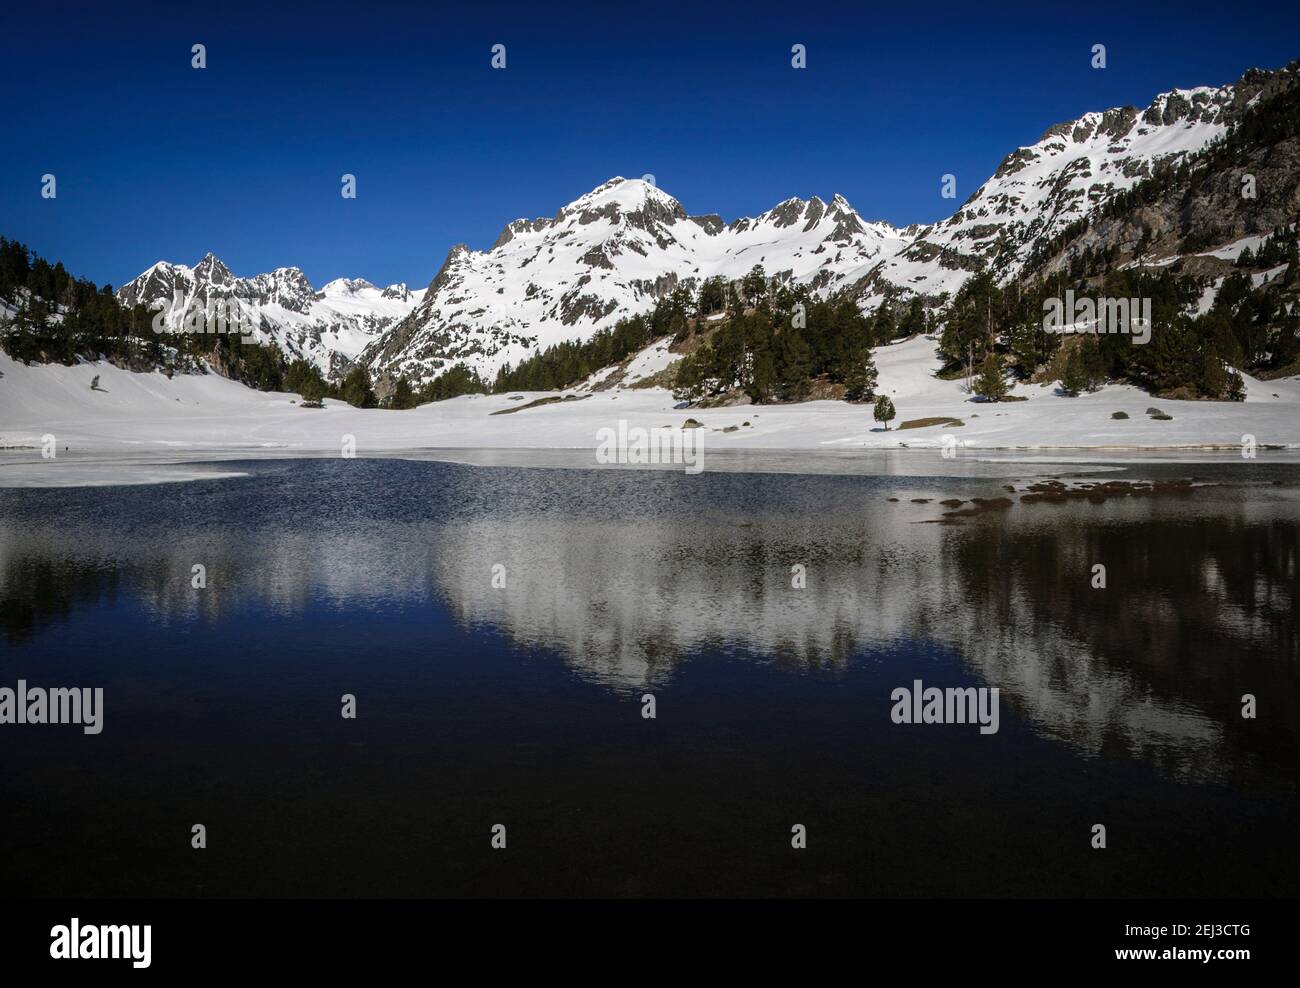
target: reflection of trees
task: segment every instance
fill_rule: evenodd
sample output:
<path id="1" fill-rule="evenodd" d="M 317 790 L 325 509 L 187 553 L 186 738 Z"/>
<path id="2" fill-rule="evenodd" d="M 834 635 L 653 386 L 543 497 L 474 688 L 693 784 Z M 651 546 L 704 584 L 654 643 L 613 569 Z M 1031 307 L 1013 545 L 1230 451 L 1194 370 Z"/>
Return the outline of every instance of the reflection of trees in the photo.
<path id="1" fill-rule="evenodd" d="M 118 540 L 96 527 L 69 532 L 40 529 L 0 533 L 0 620 L 12 644 L 27 641 L 39 628 L 124 591 L 159 624 L 196 618 L 214 623 L 227 618 L 237 606 L 284 614 L 301 614 L 315 597 L 335 606 L 364 606 L 373 601 L 410 598 L 424 594 L 429 577 L 423 536 L 411 547 L 391 537 L 385 543 L 361 533 L 281 530 L 179 531 L 171 526 L 145 539 Z M 206 588 L 198 590 L 191 586 L 191 567 L 198 562 L 206 568 Z"/>
<path id="2" fill-rule="evenodd" d="M 72 612 L 85 606 L 96 606 L 102 599 L 115 597 L 121 584 L 121 575 L 114 570 L 88 566 L 75 559 L 37 555 L 5 559 L 3 581 L 0 585 L 0 621 L 10 645 L 20 644 L 31 639 L 35 633 L 50 624 L 67 618 Z"/>
<path id="3" fill-rule="evenodd" d="M 1169 519 L 1157 503 L 1135 506 L 1034 506 L 952 527 L 912 524 L 917 516 L 871 512 L 872 519 L 821 517 L 814 526 L 799 518 L 694 521 L 669 515 L 628 524 L 521 515 L 472 521 L 440 533 L 435 548 L 435 579 L 459 620 L 494 626 L 524 644 L 560 649 L 584 674 L 617 687 L 633 688 L 661 681 L 691 651 L 723 647 L 806 667 L 840 665 L 862 649 L 887 653 L 900 640 L 949 646 L 1044 732 L 1095 756 L 1115 747 L 1161 765 L 1167 772 L 1199 778 L 1218 777 L 1238 763 L 1254 755 L 1295 741 L 1293 676 L 1296 656 L 1296 526 L 1276 519 L 1224 518 L 1222 504 L 1202 514 L 1184 505 Z M 1273 715 L 1266 724 L 1240 718 L 1240 695 L 1248 691 L 1269 698 Z M 489 561 L 504 563 L 511 576 L 507 590 L 493 590 L 485 576 Z M 810 577 L 805 592 L 789 586 L 789 562 L 805 562 Z M 1108 566 L 1109 590 L 1091 589 L 1092 563 Z"/>
<path id="4" fill-rule="evenodd" d="M 1219 513 L 1168 518 L 1156 508 L 1119 524 L 1082 506 L 1017 530 L 991 526 L 954 541 L 949 549 L 970 592 L 963 610 L 970 625 L 963 653 L 989 681 L 1018 682 L 1021 700 L 1034 693 L 1039 699 L 1028 708 L 1044 724 L 1092 753 L 1116 743 L 1172 770 L 1203 777 L 1222 770 L 1225 743 L 1254 751 L 1296 745 L 1297 698 L 1293 683 L 1300 640 L 1297 636 L 1296 526 L 1273 519 L 1249 520 Z M 1271 707 L 1267 720 L 1242 720 L 1240 697 L 1253 692 Z M 1092 589 L 1090 568 L 1098 562 L 1107 566 L 1108 589 Z"/>

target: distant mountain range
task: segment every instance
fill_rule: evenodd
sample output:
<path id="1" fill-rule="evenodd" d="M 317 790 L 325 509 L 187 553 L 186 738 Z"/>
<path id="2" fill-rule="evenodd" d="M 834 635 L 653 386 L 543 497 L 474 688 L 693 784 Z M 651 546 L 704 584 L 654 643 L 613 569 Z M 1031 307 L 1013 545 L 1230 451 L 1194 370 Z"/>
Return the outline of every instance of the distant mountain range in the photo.
<path id="1" fill-rule="evenodd" d="M 355 362 L 367 345 L 412 312 L 425 293 L 397 283 L 381 289 L 362 279 L 335 279 L 316 291 L 301 270 L 293 266 L 248 278 L 235 277 L 221 260 L 209 253 L 193 267 L 161 261 L 121 288 L 116 295 L 125 305 L 169 303 L 177 321 L 188 307 L 221 298 L 240 300 L 259 327 L 255 335 L 264 341 L 276 344 L 290 359 L 305 358 L 320 367 L 327 376 L 339 377 Z"/>
<path id="2" fill-rule="evenodd" d="M 1049 269 L 1075 245 L 1055 242 L 1160 167 L 1185 160 L 1223 138 L 1250 105 L 1296 85 L 1298 62 L 1275 72 L 1252 70 L 1232 85 L 1171 90 L 1156 97 L 1147 108 L 1117 107 L 1051 127 L 1040 139 L 1009 154 L 993 174 L 948 219 L 929 225 L 896 226 L 863 218 L 843 197 L 786 200 L 757 217 L 726 222 L 717 215 L 690 216 L 676 199 L 644 180 L 613 178 L 546 218 L 513 220 L 486 252 L 456 245 L 425 291 L 339 278 L 316 291 L 297 267 L 240 279 L 210 253 L 193 267 L 159 262 L 118 291 L 125 304 L 235 296 L 249 305 L 259 324 L 257 335 L 292 357 L 306 357 L 336 379 L 358 361 L 381 379 L 405 375 L 415 385 L 460 362 L 487 375 L 562 340 L 586 338 L 624 317 L 647 310 L 678 285 L 696 289 L 709 277 L 742 278 L 758 265 L 769 278 L 808 285 L 819 294 L 848 293 L 867 311 L 889 298 L 950 296 L 974 273 L 988 269 L 1001 283 L 1023 273 L 1030 262 Z M 1144 227 L 1147 248 L 1178 251 L 1191 223 L 1221 231 L 1224 240 L 1267 231 L 1256 210 L 1248 218 L 1230 197 L 1197 219 L 1179 205 L 1153 211 L 1159 223 L 1110 224 L 1111 245 Z M 1281 201 L 1275 222 L 1291 220 L 1296 209 Z"/>

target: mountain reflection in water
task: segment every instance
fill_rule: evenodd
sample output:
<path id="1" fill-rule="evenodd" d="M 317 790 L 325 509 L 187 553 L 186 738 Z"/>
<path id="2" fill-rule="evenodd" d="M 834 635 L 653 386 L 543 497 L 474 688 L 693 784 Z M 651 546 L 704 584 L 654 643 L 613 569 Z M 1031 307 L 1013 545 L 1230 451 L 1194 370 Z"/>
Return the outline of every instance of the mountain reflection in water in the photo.
<path id="1" fill-rule="evenodd" d="M 937 526 L 945 497 L 997 496 L 1014 478 L 855 477 L 483 468 L 424 462 L 312 461 L 249 462 L 249 477 L 155 488 L 0 491 L 0 613 L 4 678 L 40 679 L 42 666 L 79 681 L 61 629 L 90 614 L 114 643 L 113 615 L 141 641 L 169 642 L 169 657 L 197 640 L 208 662 L 220 637 L 252 640 L 267 658 L 257 674 L 274 678 L 277 655 L 302 651 L 308 677 L 311 653 L 354 618 L 365 614 L 374 648 L 362 661 L 382 665 L 391 648 L 408 665 L 455 662 L 471 678 L 484 635 L 504 641 L 517 657 L 521 685 L 538 663 L 561 661 L 584 682 L 634 704 L 647 691 L 669 699 L 692 663 L 744 662 L 784 677 L 814 677 L 824 690 L 861 688 L 854 670 L 875 671 L 860 721 L 887 719 L 889 688 L 917 680 L 948 686 L 957 667 L 972 685 L 999 687 L 1003 705 L 1035 735 L 1083 759 L 1121 756 L 1179 783 L 1210 783 L 1294 798 L 1300 715 L 1296 686 L 1300 527 L 1294 475 L 1278 486 L 1267 471 L 1197 470 L 1213 482 L 1186 497 L 1023 505 Z M 163 658 L 133 670 L 131 655 L 115 652 L 98 659 L 137 684 L 131 701 L 147 709 L 150 695 L 184 693 L 195 669 L 171 672 Z M 1240 716 L 1245 693 L 1258 697 L 1259 719 Z M 193 564 L 206 566 L 206 590 L 189 584 Z M 1091 586 L 1095 564 L 1106 566 L 1106 589 Z M 806 588 L 792 588 L 791 567 L 805 567 Z M 494 586 L 493 566 L 504 567 L 505 586 Z"/>

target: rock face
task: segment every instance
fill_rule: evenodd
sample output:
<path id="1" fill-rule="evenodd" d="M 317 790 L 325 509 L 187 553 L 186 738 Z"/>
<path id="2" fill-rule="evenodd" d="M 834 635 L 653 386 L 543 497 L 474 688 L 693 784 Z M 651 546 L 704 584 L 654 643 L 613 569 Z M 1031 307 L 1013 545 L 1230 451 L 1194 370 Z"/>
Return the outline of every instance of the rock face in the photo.
<path id="1" fill-rule="evenodd" d="M 951 217 L 919 231 L 911 243 L 885 262 L 857 287 L 860 303 L 868 308 L 894 288 L 930 295 L 955 292 L 972 272 L 988 269 L 1001 281 L 1018 273 L 1036 249 L 1122 191 L 1149 177 L 1157 164 L 1178 162 L 1221 138 L 1263 88 L 1294 84 L 1295 70 L 1293 66 L 1275 73 L 1249 72 L 1233 85 L 1172 91 L 1157 96 L 1147 108 L 1123 107 L 1086 114 L 1077 120 L 1052 126 L 1037 142 L 1008 154 L 995 172 Z"/>
<path id="2" fill-rule="evenodd" d="M 1248 126 L 1210 150 L 1192 174 L 1174 178 L 1150 201 L 1129 204 L 1094 218 L 1087 230 L 1059 243 L 1040 259 L 1040 270 L 1050 272 L 1062 268 L 1077 251 L 1115 249 L 1120 263 L 1131 263 L 1140 255 L 1145 262 L 1170 266 L 1175 271 L 1207 279 L 1223 275 L 1245 246 L 1257 247 L 1270 234 L 1300 219 L 1300 133 L 1295 122 L 1300 116 L 1300 65 L 1300 61 L 1276 73 L 1253 71 L 1243 77 L 1225 111 L 1235 120 L 1247 104 L 1261 115 Z"/>
<path id="3" fill-rule="evenodd" d="M 125 304 L 169 308 L 166 320 L 174 326 L 192 306 L 205 306 L 217 300 L 238 300 L 252 320 L 256 340 L 278 346 L 289 359 L 304 358 L 316 364 L 329 377 L 337 378 L 344 374 L 368 344 L 414 309 L 424 292 L 411 292 L 403 283 L 380 289 L 363 279 L 336 279 L 317 291 L 298 267 L 281 268 L 249 278 L 237 278 L 222 261 L 209 252 L 195 267 L 161 261 L 118 290 L 117 297 Z"/>

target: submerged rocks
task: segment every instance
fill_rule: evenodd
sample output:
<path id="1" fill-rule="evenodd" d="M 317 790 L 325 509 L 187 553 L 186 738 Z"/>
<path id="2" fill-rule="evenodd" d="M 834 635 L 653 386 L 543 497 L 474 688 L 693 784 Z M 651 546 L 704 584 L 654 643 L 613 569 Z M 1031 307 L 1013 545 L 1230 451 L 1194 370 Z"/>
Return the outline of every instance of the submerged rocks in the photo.
<path id="1" fill-rule="evenodd" d="M 1054 502 L 1083 499 L 1093 503 L 1101 503 L 1114 497 L 1137 497 L 1170 494 L 1186 496 L 1195 490 L 1191 479 L 1175 479 L 1149 482 L 1114 480 L 1097 483 L 1083 483 L 1070 487 L 1058 480 L 1042 481 L 1028 486 L 1027 492 L 1020 497 L 1021 503 Z"/>

